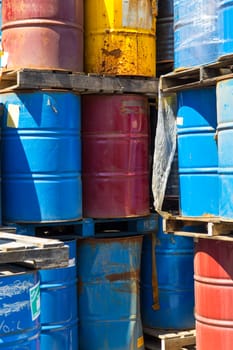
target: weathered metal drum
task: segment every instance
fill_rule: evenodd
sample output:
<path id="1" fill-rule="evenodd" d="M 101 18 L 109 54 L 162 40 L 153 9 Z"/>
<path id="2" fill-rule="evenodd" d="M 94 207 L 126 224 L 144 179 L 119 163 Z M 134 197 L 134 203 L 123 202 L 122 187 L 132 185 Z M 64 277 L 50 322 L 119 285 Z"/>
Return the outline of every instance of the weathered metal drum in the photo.
<path id="1" fill-rule="evenodd" d="M 185 0 L 174 0 L 174 64 L 175 69 L 187 68 L 201 65 L 216 61 L 218 57 L 219 43 L 219 37 L 217 19 L 217 9 L 218 1 L 212 0 L 207 2 L 204 0 L 197 0 L 193 1 Z"/>
<path id="2" fill-rule="evenodd" d="M 232 33 L 233 29 L 232 19 L 233 13 L 233 1 L 231 0 L 218 0 L 218 27 L 220 43 L 219 46 L 219 56 L 223 58 L 223 57 L 227 58 L 228 55 L 232 55 L 233 53 L 233 37 Z"/>
<path id="3" fill-rule="evenodd" d="M 44 222 L 67 221 L 80 218 L 82 214 L 81 163 L 80 124 L 80 97 L 70 92 L 52 92 L 39 91 L 27 93 L 11 93 L 1 94 L 0 101 L 4 106 L 4 113 L 1 121 L 2 129 L 2 145 L 3 201 L 4 205 L 3 212 L 3 219 L 6 223 L 23 222 Z"/>
<path id="4" fill-rule="evenodd" d="M 156 39 L 157 45 L 157 64 L 172 62 L 174 61 L 174 32 L 173 23 L 174 25 L 173 16 L 173 0 L 158 0 L 158 16 L 156 26 L 156 31 L 157 35 Z"/>
<path id="5" fill-rule="evenodd" d="M 233 119 L 232 112 L 233 104 L 232 100 L 233 86 L 233 79 L 230 79 L 219 82 L 217 85 L 217 108 L 218 130 L 218 140 L 219 178 L 220 185 L 219 202 L 219 215 L 224 218 L 233 219 L 233 203 L 231 199 L 231 194 L 233 190 L 233 161 L 232 154 L 231 150 L 233 146 Z"/>
<path id="6" fill-rule="evenodd" d="M 158 226 L 158 232 L 149 235 L 145 235 L 143 239 L 142 254 L 141 277 L 141 311 L 143 326 L 147 327 L 165 329 L 189 329 L 194 327 L 194 292 L 193 269 L 194 246 L 192 238 L 164 234 L 162 230 L 162 219 L 159 217 Z M 155 292 L 155 287 L 158 291 L 158 301 L 154 298 Z M 157 301 L 160 308 L 153 308 Z M 155 264 L 153 261 L 155 258 Z"/>
<path id="7" fill-rule="evenodd" d="M 83 0 L 71 0 L 67 1 L 61 0 L 4 0 L 2 4 L 2 43 L 4 51 L 8 53 L 8 57 L 7 68 L 15 68 L 26 67 L 43 69 L 62 69 L 78 71 L 83 71 Z"/>
<path id="8" fill-rule="evenodd" d="M 85 0 L 84 4 L 85 8 L 85 73 L 92 73 L 128 75 L 155 76 L 155 2 L 150 0 L 119 0 L 115 1 L 109 0 Z"/>
<path id="9" fill-rule="evenodd" d="M 139 290 L 140 267 L 142 236 L 135 237 L 114 238 L 97 238 L 81 240 L 78 244 L 78 250 L 79 272 L 78 278 L 79 282 L 79 317 L 80 325 L 79 329 L 80 349 L 91 350 L 100 350 L 119 349 L 123 350 L 134 349 L 144 350 L 144 344 L 140 313 Z"/>
<path id="10" fill-rule="evenodd" d="M 204 89 L 188 90 L 178 93 L 177 130 L 178 136 L 178 157 L 180 185 L 180 205 L 182 215 L 187 216 L 218 215 L 219 195 L 218 166 L 218 155 L 216 137 L 216 126 L 217 122 L 216 111 L 216 95 L 215 88 L 208 88 Z"/>
<path id="11" fill-rule="evenodd" d="M 197 349 L 204 350 L 211 350 L 215 349 L 222 350 L 231 349 L 233 342 L 233 311 L 232 307 L 233 293 L 233 242 L 226 241 L 199 239 L 195 246 L 194 273 L 195 271 L 195 295 L 196 327 L 196 339 Z"/>
<path id="12" fill-rule="evenodd" d="M 51 349 L 62 350 L 78 350 L 78 310 L 77 275 L 76 250 L 76 240 L 64 241 L 64 243 L 69 246 L 69 266 L 65 268 L 59 268 L 39 271 L 41 282 L 40 290 L 41 292 L 41 323 L 40 346 L 40 350 L 47 350 Z"/>
<path id="13" fill-rule="evenodd" d="M 27 269 L 15 265 L 11 265 L 1 265 L 0 270 L 0 349 L 7 350 L 38 350 L 40 345 L 39 341 L 40 327 L 40 285 L 38 273 L 35 271 Z"/>
<path id="14" fill-rule="evenodd" d="M 149 214 L 149 183 L 148 120 L 148 106 L 146 97 L 138 95 L 93 95 L 83 96 L 82 115 L 82 136 L 83 143 L 82 147 L 83 157 L 83 215 L 86 217 L 103 218 L 110 218 L 140 216 Z"/>

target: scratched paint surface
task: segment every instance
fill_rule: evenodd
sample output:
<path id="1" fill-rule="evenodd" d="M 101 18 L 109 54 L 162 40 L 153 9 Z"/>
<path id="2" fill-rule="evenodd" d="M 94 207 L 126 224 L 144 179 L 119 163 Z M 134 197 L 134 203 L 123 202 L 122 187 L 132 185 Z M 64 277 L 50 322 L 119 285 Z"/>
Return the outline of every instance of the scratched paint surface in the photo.
<path id="1" fill-rule="evenodd" d="M 85 71 L 88 72 L 119 75 L 130 75 L 155 76 L 155 18 L 151 0 L 131 0 L 105 1 L 93 0 L 95 1 L 85 0 Z"/>
<path id="2" fill-rule="evenodd" d="M 14 343 L 15 347 L 19 343 L 20 349 L 27 350 L 32 350 L 37 348 L 39 339 L 40 324 L 39 321 L 40 308 L 39 301 L 39 294 L 36 301 L 35 299 L 32 303 L 31 295 L 35 296 L 35 292 L 39 287 L 39 281 L 37 272 L 30 270 L 26 270 L 20 267 L 11 265 L 2 265 L 0 269 L 0 333 L 1 345 L 4 344 L 4 349 L 8 350 L 12 349 Z M 37 313 L 34 313 L 33 306 L 37 308 Z M 38 304 L 33 305 L 34 301 Z"/>

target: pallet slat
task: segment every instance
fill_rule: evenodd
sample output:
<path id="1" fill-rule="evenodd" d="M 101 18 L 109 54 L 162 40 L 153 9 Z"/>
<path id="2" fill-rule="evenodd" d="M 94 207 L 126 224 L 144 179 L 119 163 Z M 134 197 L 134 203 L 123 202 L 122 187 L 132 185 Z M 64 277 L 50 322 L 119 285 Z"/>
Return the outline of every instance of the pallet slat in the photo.
<path id="1" fill-rule="evenodd" d="M 194 345 L 195 345 L 196 341 L 196 331 L 194 330 L 182 331 L 172 332 L 154 329 L 146 328 L 144 328 L 144 334 L 150 336 L 147 338 L 146 336 L 145 340 L 146 348 L 153 350 L 153 349 L 170 350 L 180 350 L 187 346 Z M 159 346 L 161 347 L 158 347 L 158 340 L 160 341 Z"/>
<path id="2" fill-rule="evenodd" d="M 158 89 L 158 78 L 138 77 L 106 76 L 73 72 L 41 70 L 25 68 L 13 71 L 2 71 L 0 82 L 0 92 L 3 92 L 20 89 L 41 89 L 45 88 L 56 89 L 68 89 L 77 91 L 81 93 L 139 93 L 146 94 L 150 96 L 156 96 Z"/>
<path id="3" fill-rule="evenodd" d="M 0 232 L 0 264 L 5 263 L 21 263 L 26 264 L 34 268 L 46 268 L 64 267 L 68 265 L 69 259 L 69 248 L 62 242 L 56 239 L 50 239 L 34 237 L 30 236 L 26 236 L 5 232 Z"/>

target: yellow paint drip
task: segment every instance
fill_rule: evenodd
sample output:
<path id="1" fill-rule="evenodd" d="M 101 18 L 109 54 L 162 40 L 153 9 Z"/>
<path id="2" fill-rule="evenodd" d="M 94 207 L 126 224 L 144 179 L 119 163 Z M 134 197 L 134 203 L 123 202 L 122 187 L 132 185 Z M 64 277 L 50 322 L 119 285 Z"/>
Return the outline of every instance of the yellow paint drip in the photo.
<path id="1" fill-rule="evenodd" d="M 92 73 L 116 75 L 120 75 L 155 76 L 155 68 L 156 64 L 155 59 L 156 55 L 155 40 L 155 29 L 154 2 L 150 0 L 85 0 L 85 69 L 86 73 Z"/>

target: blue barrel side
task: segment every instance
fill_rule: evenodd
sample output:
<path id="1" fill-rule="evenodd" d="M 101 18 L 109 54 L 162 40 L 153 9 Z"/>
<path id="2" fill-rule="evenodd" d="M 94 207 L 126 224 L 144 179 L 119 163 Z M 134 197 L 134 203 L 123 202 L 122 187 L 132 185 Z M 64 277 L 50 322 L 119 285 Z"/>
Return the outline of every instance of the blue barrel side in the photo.
<path id="1" fill-rule="evenodd" d="M 139 289 L 141 247 L 142 241 L 142 237 L 125 237 L 123 238 L 89 239 L 83 240 L 78 244 L 79 276 L 78 274 L 79 285 L 79 314 L 80 326 L 79 331 L 80 349 L 91 350 L 100 350 L 119 349 L 123 350 L 134 349 L 144 350 L 144 344 L 140 312 Z"/>
<path id="2" fill-rule="evenodd" d="M 159 217 L 158 230 L 153 240 L 151 235 L 145 235 L 143 239 L 141 273 L 141 310 L 143 326 L 147 327 L 165 329 L 188 329 L 194 327 L 194 292 L 193 269 L 193 259 L 194 253 L 193 238 L 182 237 L 164 234 L 162 230 L 162 221 Z M 152 250 L 155 255 L 157 276 L 159 309 L 153 309 L 154 302 L 153 297 L 153 290 L 152 279 L 157 277 L 153 275 L 152 262 Z M 153 245 L 154 239 L 156 243 Z"/>
<path id="3" fill-rule="evenodd" d="M 219 202 L 219 215 L 224 218 L 233 218 L 233 203 L 231 199 L 231 194 L 233 191 L 233 157 L 232 153 L 233 141 L 233 118 L 232 114 L 233 106 L 232 96 L 233 92 L 233 79 L 231 79 L 222 81 L 217 84 L 217 107 L 218 129 L 218 138 L 219 176 L 220 187 Z"/>
<path id="4" fill-rule="evenodd" d="M 174 0 L 174 63 L 175 69 L 186 68 L 202 65 L 216 61 L 218 57 L 219 44 L 219 40 L 217 16 L 217 1 L 213 0 L 208 1 L 202 0 L 189 1 L 187 0 Z"/>
<path id="5" fill-rule="evenodd" d="M 39 271 L 41 282 L 41 325 L 40 346 L 40 350 L 56 349 L 57 350 L 78 350 L 78 327 L 77 276 L 76 247 L 76 240 L 64 241 L 64 243 L 69 246 L 69 266 L 65 268 L 59 268 Z"/>
<path id="6" fill-rule="evenodd" d="M 38 273 L 35 271 L 12 265 L 2 265 L 0 268 L 0 349 L 9 350 L 39 350 L 40 319 L 39 317 L 40 313 L 40 285 Z"/>
<path id="7" fill-rule="evenodd" d="M 233 25 L 232 21 L 233 15 L 233 1 L 231 0 L 218 0 L 219 4 L 218 11 L 218 29 L 220 37 L 219 54 L 220 58 L 228 55 L 232 55 L 233 51 Z"/>
<path id="8" fill-rule="evenodd" d="M 82 217 L 81 162 L 80 123 L 80 97 L 70 92 L 35 92 L 31 93 L 9 93 L 1 95 L 0 100 L 4 106 L 4 114 L 2 120 L 2 147 L 3 201 L 4 205 L 3 212 L 3 219 L 5 223 L 18 222 L 41 222 L 64 221 L 76 219 Z"/>
<path id="9" fill-rule="evenodd" d="M 207 214 L 212 215 L 218 215 L 219 188 L 218 173 L 218 155 L 216 137 L 216 127 L 217 123 L 216 108 L 216 97 L 215 88 L 210 88 L 206 89 L 190 90 L 179 92 L 178 96 L 177 125 L 178 141 L 178 156 L 179 170 L 180 192 L 180 209 L 183 216 L 199 216 Z"/>

